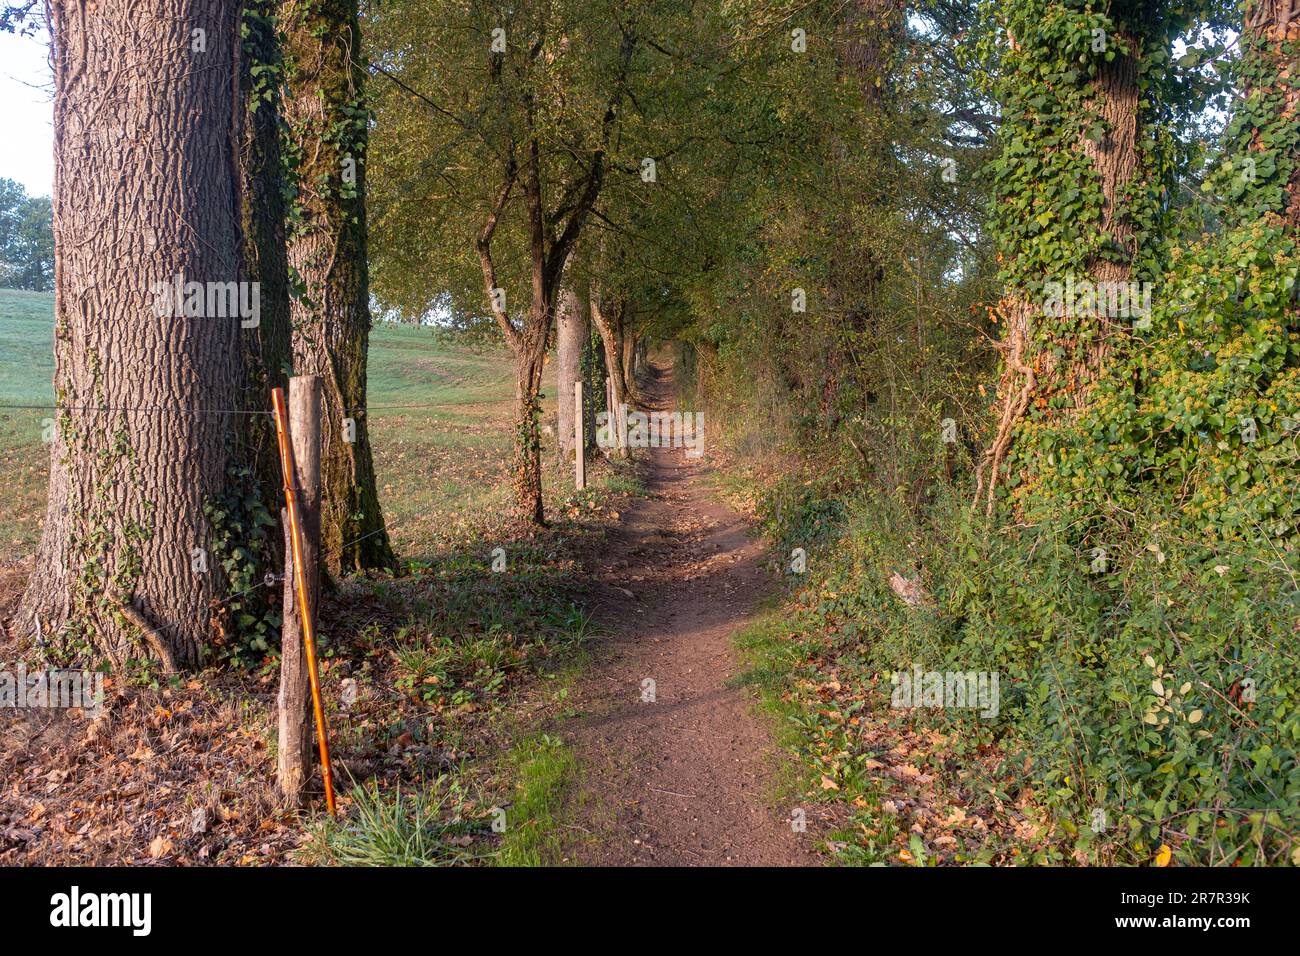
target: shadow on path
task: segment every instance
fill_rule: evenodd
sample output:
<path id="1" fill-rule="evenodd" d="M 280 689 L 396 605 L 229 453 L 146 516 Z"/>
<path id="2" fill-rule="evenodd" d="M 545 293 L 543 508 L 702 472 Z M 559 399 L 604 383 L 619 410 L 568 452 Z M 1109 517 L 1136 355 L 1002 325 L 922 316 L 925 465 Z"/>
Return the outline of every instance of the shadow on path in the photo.
<path id="1" fill-rule="evenodd" d="M 763 545 L 749 537 L 744 520 L 709 494 L 700 478 L 708 467 L 679 448 L 651 449 L 642 469 L 649 495 L 637 500 L 609 542 L 604 566 L 594 574 L 592 600 L 597 619 L 612 635 L 592 644 L 595 663 L 579 687 L 575 703 L 581 714 L 560 728 L 580 759 L 578 791 L 570 802 L 567 859 L 590 865 L 809 865 L 818 863 L 809 835 L 792 832 L 789 807 L 773 806 L 773 774 L 780 758 L 762 721 L 753 712 L 750 692 L 727 684 L 739 668 L 731 639 L 749 619 L 770 581 L 762 567 Z M 655 365 L 643 387 L 651 409 L 672 408 L 672 373 Z M 643 702 L 647 681 L 653 681 L 654 702 Z"/>

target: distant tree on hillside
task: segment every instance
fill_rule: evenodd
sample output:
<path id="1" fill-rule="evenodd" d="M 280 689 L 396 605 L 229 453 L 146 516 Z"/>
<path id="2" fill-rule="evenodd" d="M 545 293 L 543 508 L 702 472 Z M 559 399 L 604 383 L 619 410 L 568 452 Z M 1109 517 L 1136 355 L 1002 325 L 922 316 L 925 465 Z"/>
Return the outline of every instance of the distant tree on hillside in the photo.
<path id="1" fill-rule="evenodd" d="M 13 180 L 0 179 L 0 286 L 37 291 L 50 291 L 53 287 L 54 247 L 51 200 L 47 197 L 29 197 L 21 185 Z"/>

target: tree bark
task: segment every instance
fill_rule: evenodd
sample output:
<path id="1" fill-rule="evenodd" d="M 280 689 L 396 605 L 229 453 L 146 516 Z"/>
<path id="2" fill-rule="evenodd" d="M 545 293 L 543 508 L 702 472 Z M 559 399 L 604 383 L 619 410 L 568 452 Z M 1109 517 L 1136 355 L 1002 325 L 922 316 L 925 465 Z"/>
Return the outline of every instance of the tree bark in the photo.
<path id="1" fill-rule="evenodd" d="M 573 399 L 575 382 L 580 381 L 583 351 L 589 338 L 589 322 L 587 304 L 572 288 L 566 288 L 561 292 L 557 318 L 557 392 L 559 404 L 558 427 L 558 441 L 561 458 L 567 462 L 574 456 L 576 444 L 576 414 Z"/>
<path id="2" fill-rule="evenodd" d="M 253 413 L 271 409 L 271 390 L 287 386 L 292 360 L 290 309 L 286 239 L 286 214 L 280 140 L 281 92 L 274 73 L 254 67 L 275 67 L 281 61 L 274 19 L 278 0 L 246 0 L 243 13 L 244 32 L 240 68 L 241 123 L 240 140 L 241 217 L 243 271 L 246 278 L 260 284 L 260 320 L 256 326 L 243 330 L 244 393 L 243 406 Z M 280 469 L 273 419 L 266 414 L 245 415 L 243 459 L 259 485 L 259 491 L 274 514 L 280 481 Z"/>
<path id="3" fill-rule="evenodd" d="M 368 113 L 363 96 L 364 72 L 356 0 L 286 0 L 282 6 L 287 81 L 284 108 L 296 174 L 300 224 L 289 234 L 288 260 L 303 288 L 292 302 L 294 368 L 298 374 L 318 375 L 323 379 L 322 544 L 324 566 L 331 574 L 396 565 L 377 495 L 366 408 L 368 336 L 371 325 L 368 287 L 365 176 Z"/>
<path id="4" fill-rule="evenodd" d="M 616 403 L 621 404 L 629 401 L 627 383 L 624 376 L 623 355 L 624 330 L 623 325 L 623 307 L 621 303 L 612 304 L 607 312 L 598 293 L 590 298 L 590 314 L 600 336 L 603 348 L 607 373 L 613 384 Z"/>
<path id="5" fill-rule="evenodd" d="M 544 514 L 539 427 L 540 403 L 539 398 L 545 353 L 544 339 L 541 347 L 527 346 L 518 352 L 516 358 L 517 387 L 516 432 L 516 456 L 512 476 L 512 484 L 520 517 L 530 524 L 544 525 Z"/>
<path id="6" fill-rule="evenodd" d="M 1136 39 L 1120 36 L 1122 47 L 1113 60 L 1099 65 L 1098 94 L 1092 109 L 1106 125 L 1106 132 L 1098 143 L 1085 136 L 1079 144 L 1100 177 L 1104 200 L 1099 227 L 1114 257 L 1093 257 L 1088 264 L 1089 279 L 1095 283 L 1128 282 L 1138 250 L 1131 213 L 1124 196 L 1138 171 L 1139 62 L 1136 55 L 1124 51 L 1124 47 L 1137 49 Z M 1061 387 L 1069 392 L 1074 412 L 1082 411 L 1090 399 L 1092 388 L 1102 371 L 1116 332 L 1116 323 L 1103 312 L 1097 318 L 1087 345 L 1066 368 L 1058 368 L 1049 349 L 1041 357 L 1047 381 L 1040 381 L 1048 392 Z"/>
<path id="7" fill-rule="evenodd" d="M 240 278 L 239 183 L 236 141 L 240 3 L 217 0 L 202 6 L 173 0 L 108 0 L 92 6 L 51 0 L 49 10 L 53 40 L 55 157 L 54 230 L 57 248 L 55 312 L 55 385 L 58 425 L 51 458 L 51 482 L 44 533 L 15 625 L 21 635 L 39 631 L 70 657 L 91 649 L 119 664 L 141 644 L 141 629 L 114 607 L 119 601 L 154 629 L 182 668 L 199 665 L 209 634 L 210 605 L 221 593 L 221 569 L 211 555 L 212 533 L 204 509 L 223 486 L 240 382 L 240 317 L 185 313 L 161 291 L 174 281 L 231 284 Z"/>
<path id="8" fill-rule="evenodd" d="M 634 396 L 636 392 L 636 380 L 637 371 L 636 362 L 637 340 L 625 327 L 622 339 L 622 377 L 629 396 Z"/>
<path id="9" fill-rule="evenodd" d="M 275 18 L 278 0 L 245 0 L 242 18 L 242 38 L 239 77 L 238 137 L 241 196 L 242 272 L 245 279 L 259 283 L 259 322 L 241 332 L 243 371 L 240 405 L 250 413 L 242 417 L 242 430 L 229 477 L 240 486 L 231 492 L 244 501 L 257 501 L 272 516 L 279 512 L 281 476 L 274 419 L 263 413 L 272 407 L 271 390 L 287 386 L 292 363 L 292 340 L 286 236 L 286 210 L 281 143 L 281 58 Z M 283 542 L 273 535 L 251 535 L 244 546 L 251 556 L 248 577 L 258 580 L 284 566 Z M 215 626 L 238 633 L 246 609 L 240 601 L 223 604 Z M 265 601 L 266 613 L 274 611 L 274 594 L 255 592 L 248 595 L 248 602 Z M 237 591 L 241 585 L 233 580 L 229 590 Z M 256 520 L 248 512 L 244 520 Z"/>

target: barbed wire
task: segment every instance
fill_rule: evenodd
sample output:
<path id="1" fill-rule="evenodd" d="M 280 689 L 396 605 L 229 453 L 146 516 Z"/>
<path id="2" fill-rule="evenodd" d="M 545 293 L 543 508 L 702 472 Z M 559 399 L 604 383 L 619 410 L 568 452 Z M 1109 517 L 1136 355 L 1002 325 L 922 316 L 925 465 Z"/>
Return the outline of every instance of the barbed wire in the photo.
<path id="1" fill-rule="evenodd" d="M 484 399 L 476 401 L 411 404 L 397 404 L 370 406 L 359 410 L 364 412 L 403 409 L 416 409 L 450 407 L 469 407 L 493 404 L 502 404 L 512 399 L 506 398 L 498 398 L 494 399 Z M 345 411 L 357 411 L 357 409 L 345 409 Z"/>
<path id="2" fill-rule="evenodd" d="M 52 404 L 18 403 L 0 403 L 0 409 L 23 410 L 46 410 L 100 412 L 148 412 L 155 413 L 167 411 L 187 412 L 193 414 L 274 415 L 274 410 L 252 409 L 187 409 L 177 406 L 71 406 Z M 506 397 L 473 401 L 406 404 L 373 405 L 362 408 L 343 408 L 344 414 L 366 413 L 391 410 L 455 407 L 471 407 L 490 404 L 500 404 L 511 400 Z"/>
<path id="3" fill-rule="evenodd" d="M 69 406 L 50 404 L 16 404 L 0 403 L 0 408 L 11 409 L 104 412 L 160 412 L 170 410 L 185 411 L 198 414 L 274 415 L 273 411 L 268 410 L 228 409 L 186 409 L 175 406 Z"/>
<path id="4" fill-rule="evenodd" d="M 284 581 L 288 577 L 284 574 L 278 575 L 268 572 L 258 584 L 244 590 L 228 596 L 220 601 L 212 601 L 208 607 L 213 608 L 220 607 L 243 596 L 265 587 L 269 587 Z"/>
<path id="5" fill-rule="evenodd" d="M 19 403 L 0 403 L 0 409 L 81 411 L 100 412 L 161 412 L 171 410 L 188 411 L 177 406 L 62 406 L 51 404 Z M 362 411 L 376 411 L 398 409 L 417 409 L 451 407 L 462 407 L 501 403 L 510 399 L 502 398 L 478 401 L 384 405 L 370 406 Z M 284 581 L 287 575 L 268 572 L 259 583 L 209 604 L 211 608 L 220 607 L 263 588 L 273 586 Z M 390 534 L 395 529 L 404 526 L 414 519 L 412 515 L 394 522 L 388 521 L 367 533 L 343 543 L 340 547 L 346 548 L 379 534 Z M 192 412 L 198 414 L 274 415 L 274 410 L 240 409 L 199 409 Z"/>

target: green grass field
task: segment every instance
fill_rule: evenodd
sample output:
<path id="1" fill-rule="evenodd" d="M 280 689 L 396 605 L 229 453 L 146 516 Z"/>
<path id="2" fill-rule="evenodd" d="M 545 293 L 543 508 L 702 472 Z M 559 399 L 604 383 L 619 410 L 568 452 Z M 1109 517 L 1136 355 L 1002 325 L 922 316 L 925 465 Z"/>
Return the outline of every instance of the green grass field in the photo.
<path id="1" fill-rule="evenodd" d="M 0 566 L 22 557 L 35 547 L 44 510 L 48 467 L 47 447 L 41 440 L 45 419 L 52 419 L 53 409 L 0 407 L 0 484 L 4 488 L 0 519 Z M 49 405 L 53 399 L 53 294 L 0 289 L 0 406 L 22 405 Z"/>
<path id="2" fill-rule="evenodd" d="M 382 503 L 395 545 L 404 557 L 422 558 L 440 546 L 470 537 L 485 510 L 501 508 L 508 501 L 504 478 L 509 457 L 514 376 L 511 359 L 506 350 L 483 352 L 441 343 L 430 328 L 378 326 L 371 335 L 369 375 L 372 437 Z M 5 489 L 0 517 L 0 566 L 22 558 L 35 547 L 43 514 L 48 463 L 41 430 L 53 414 L 52 408 L 0 408 L 0 481 Z M 0 405 L 49 405 L 53 400 L 53 294 L 0 289 Z M 554 399 L 548 395 L 547 410 L 553 415 Z"/>

